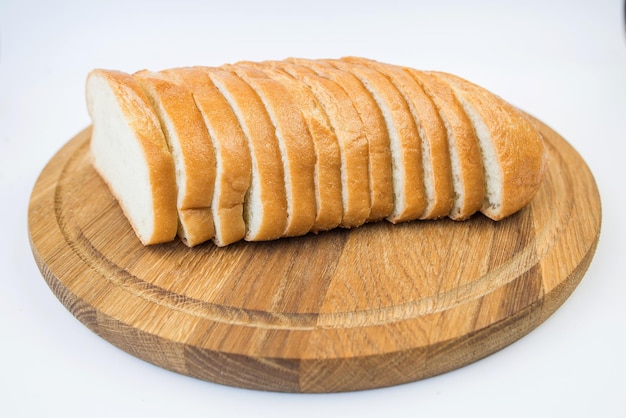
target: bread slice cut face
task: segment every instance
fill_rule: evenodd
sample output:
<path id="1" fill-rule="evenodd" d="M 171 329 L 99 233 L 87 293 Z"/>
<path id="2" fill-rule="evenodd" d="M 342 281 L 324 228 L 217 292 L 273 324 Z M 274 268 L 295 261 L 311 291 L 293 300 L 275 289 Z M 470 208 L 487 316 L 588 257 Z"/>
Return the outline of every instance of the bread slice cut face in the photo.
<path id="1" fill-rule="evenodd" d="M 90 146 L 93 166 L 107 184 L 120 205 L 140 241 L 145 245 L 162 243 L 173 240 L 177 234 L 178 216 L 176 207 L 177 199 L 177 189 L 174 162 L 156 114 L 139 84 L 131 75 L 117 71 L 96 69 L 89 73 L 86 84 L 86 96 L 87 108 L 93 124 Z"/>

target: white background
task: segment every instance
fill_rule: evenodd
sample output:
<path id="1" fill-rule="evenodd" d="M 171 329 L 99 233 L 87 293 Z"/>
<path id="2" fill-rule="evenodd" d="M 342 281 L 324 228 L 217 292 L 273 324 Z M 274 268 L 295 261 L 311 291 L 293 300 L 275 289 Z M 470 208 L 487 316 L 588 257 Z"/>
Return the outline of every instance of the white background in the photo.
<path id="1" fill-rule="evenodd" d="M 198 416 L 301 417 L 357 416 L 606 417 L 626 417 L 626 278 L 624 198 L 626 123 L 626 38 L 623 1 L 357 1 L 319 0 L 303 2 L 270 0 L 172 1 L 44 1 L 0 0 L 0 218 L 3 222 L 0 243 L 0 417 Z M 132 357 L 99 338 L 71 316 L 48 289 L 33 260 L 27 236 L 27 205 L 33 184 L 44 165 L 65 142 L 90 123 L 84 104 L 84 80 L 89 69 L 100 67 L 130 71 L 199 64 L 214 65 L 241 60 L 279 59 L 292 56 L 320 58 L 359 55 L 418 68 L 450 71 L 485 86 L 553 127 L 579 151 L 595 175 L 603 201 L 603 231 L 594 261 L 578 288 L 560 309 L 541 326 L 515 344 L 483 360 L 445 375 L 391 388 L 345 394 L 303 395 L 268 393 L 226 387 L 171 373 Z"/>

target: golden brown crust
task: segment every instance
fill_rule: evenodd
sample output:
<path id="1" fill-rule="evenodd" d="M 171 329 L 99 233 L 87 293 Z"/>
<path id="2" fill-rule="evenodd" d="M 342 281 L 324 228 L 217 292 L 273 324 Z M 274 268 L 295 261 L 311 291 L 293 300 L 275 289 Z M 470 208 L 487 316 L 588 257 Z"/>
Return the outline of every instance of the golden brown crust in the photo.
<path id="1" fill-rule="evenodd" d="M 256 214 L 244 213 L 244 218 L 249 220 L 253 216 L 261 218 L 252 230 L 248 221 L 247 226 L 245 240 L 270 240 L 282 237 L 287 223 L 287 203 L 283 168 L 279 146 L 274 132 L 274 128 L 261 100 L 251 87 L 232 72 L 217 68 L 209 68 L 208 73 L 210 78 L 227 100 L 234 111 L 247 138 L 252 164 L 252 174 L 251 189 L 258 186 L 256 201 L 250 203 L 246 200 L 246 205 L 255 204 L 260 205 L 253 209 Z M 244 210 L 251 210 L 244 206 Z"/>
<path id="2" fill-rule="evenodd" d="M 160 74 L 147 71 L 141 71 L 132 75 L 139 81 L 161 121 L 161 125 L 173 155 L 176 170 L 182 173 L 177 179 L 177 207 L 179 214 L 179 235 L 184 243 L 189 246 L 194 246 L 213 238 L 214 230 L 211 207 L 215 180 L 215 157 L 213 147 L 200 113 L 189 90 L 184 87 L 169 81 Z"/>
<path id="3" fill-rule="evenodd" d="M 300 110 L 295 104 L 291 96 L 284 86 L 261 71 L 245 64 L 239 64 L 226 67 L 232 70 L 242 79 L 253 88 L 262 101 L 275 129 L 276 135 L 281 151 L 284 170 L 287 199 L 288 218 L 283 236 L 297 236 L 306 234 L 312 229 L 316 216 L 316 205 L 314 175 L 315 169 L 315 153 L 311 136 L 307 128 Z"/>
<path id="4" fill-rule="evenodd" d="M 136 136 L 138 143 L 146 157 L 150 182 L 150 188 L 154 213 L 154 222 L 152 234 L 148 236 L 144 236 L 135 229 L 138 236 L 144 245 L 161 243 L 173 240 L 177 233 L 176 184 L 173 160 L 157 117 L 150 105 L 148 99 L 139 85 L 131 75 L 119 71 L 95 69 L 91 72 L 87 78 L 97 76 L 106 80 L 117 100 L 118 105 Z M 117 197 L 122 209 L 126 212 L 124 203 Z M 135 227 L 132 220 L 131 225 Z"/>
<path id="5" fill-rule="evenodd" d="M 243 207 L 244 199 L 250 183 L 251 173 L 251 160 L 245 136 L 233 111 L 208 76 L 206 67 L 190 67 L 167 70 L 161 72 L 167 77 L 188 88 L 192 93 L 196 104 L 203 118 L 215 151 L 217 168 L 216 173 L 214 198 L 211 206 L 215 223 L 214 243 L 219 246 L 225 246 L 245 238 L 245 225 L 243 215 Z"/>
<path id="6" fill-rule="evenodd" d="M 342 189 L 343 211 L 342 219 L 340 226 L 350 228 L 362 225 L 368 217 L 370 212 L 370 199 L 368 173 L 368 144 L 364 132 L 363 125 L 349 97 L 342 88 L 333 81 L 320 76 L 310 69 L 290 62 L 278 62 L 276 67 L 283 69 L 294 77 L 309 86 L 328 116 L 340 146 L 342 163 Z"/>
<path id="7" fill-rule="evenodd" d="M 433 74 L 451 84 L 462 94 L 480 116 L 487 128 L 492 142 L 495 148 L 502 174 L 502 201 L 500 207 L 493 207 L 492 202 L 488 202 L 482 209 L 483 213 L 494 220 L 498 220 L 510 215 L 528 204 L 542 183 L 546 164 L 547 155 L 541 135 L 519 110 L 489 91 L 457 76 L 439 72 L 433 72 Z"/>
<path id="8" fill-rule="evenodd" d="M 448 216 L 453 219 L 458 220 L 466 219 L 477 211 L 481 209 L 485 192 L 482 157 L 479 144 L 472 125 L 455 96 L 450 86 L 442 82 L 437 78 L 423 72 L 411 69 L 410 72 L 433 101 L 447 129 L 451 156 L 456 154 L 456 158 L 451 158 L 454 176 L 454 168 L 457 163 L 458 177 L 453 180 L 455 197 L 453 208 Z"/>

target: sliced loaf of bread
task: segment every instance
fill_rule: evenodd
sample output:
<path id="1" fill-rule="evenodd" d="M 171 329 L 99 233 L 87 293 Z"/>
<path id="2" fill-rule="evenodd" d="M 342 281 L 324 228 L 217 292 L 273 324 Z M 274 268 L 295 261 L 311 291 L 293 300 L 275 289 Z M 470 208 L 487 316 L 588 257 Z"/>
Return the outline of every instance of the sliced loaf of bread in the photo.
<path id="1" fill-rule="evenodd" d="M 258 241 L 316 233 L 337 227 L 354 228 L 383 218 L 393 223 L 444 217 L 463 221 L 479 211 L 495 221 L 515 213 L 529 203 L 542 184 L 548 154 L 541 135 L 522 112 L 487 90 L 451 74 L 413 69 L 355 57 L 339 59 L 312 60 L 291 58 L 283 61 L 244 62 L 216 67 L 186 67 L 155 72 L 141 71 L 132 76 L 118 71 L 94 70 L 87 79 L 87 105 L 93 121 L 91 148 L 94 165 L 115 196 L 142 243 L 147 245 L 173 240 L 179 227 L 181 239 L 190 247 L 211 239 L 218 247 L 241 240 Z"/>

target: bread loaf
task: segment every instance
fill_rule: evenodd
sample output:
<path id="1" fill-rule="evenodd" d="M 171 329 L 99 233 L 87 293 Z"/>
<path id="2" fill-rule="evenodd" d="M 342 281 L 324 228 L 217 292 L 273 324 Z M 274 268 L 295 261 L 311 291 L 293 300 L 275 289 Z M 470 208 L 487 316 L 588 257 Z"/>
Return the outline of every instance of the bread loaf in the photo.
<path id="1" fill-rule="evenodd" d="M 242 240 L 252 241 L 270 240 L 340 227 L 349 228 L 384 219 L 393 223 L 447 217 L 461 221 L 479 212 L 497 221 L 527 206 L 541 185 L 548 156 L 540 134 L 520 111 L 497 96 L 463 78 L 440 72 L 426 72 L 356 57 L 329 60 L 288 59 L 283 61 L 243 62 L 216 67 L 175 68 L 158 72 L 141 71 L 131 75 L 112 70 L 94 70 L 88 76 L 86 90 L 88 110 L 93 122 L 91 149 L 94 167 L 108 185 L 143 245 L 172 241 L 177 234 L 188 247 L 211 240 L 220 247 Z"/>

